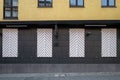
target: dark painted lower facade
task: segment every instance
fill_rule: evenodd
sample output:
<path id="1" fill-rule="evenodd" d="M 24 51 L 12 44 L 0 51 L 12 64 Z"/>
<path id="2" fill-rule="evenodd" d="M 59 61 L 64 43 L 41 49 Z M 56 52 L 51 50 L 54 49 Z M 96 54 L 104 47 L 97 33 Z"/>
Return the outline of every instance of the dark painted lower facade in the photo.
<path id="1" fill-rule="evenodd" d="M 48 73 L 56 73 L 54 74 L 61 73 L 88 73 L 92 74 L 90 73 L 95 73 L 95 74 L 100 72 L 100 74 L 102 74 L 101 72 L 111 72 L 109 73 L 114 72 L 112 73 L 116 72 L 120 72 L 120 64 L 33 64 L 29 63 L 31 64 L 0 64 L 0 74 L 9 74 L 24 73 L 32 73 L 30 74 L 37 73 L 44 73 L 42 74 L 46 73 L 50 74 Z"/>
<path id="2" fill-rule="evenodd" d="M 91 27 L 85 27 L 81 25 L 82 26 L 76 25 L 57 25 L 57 29 L 55 29 L 54 25 L 36 25 L 38 26 L 31 25 L 27 25 L 27 28 L 8 28 L 4 27 L 0 29 L 0 63 L 46 63 L 51 64 L 49 63 L 62 64 L 70 63 L 68 64 L 83 63 L 120 63 L 120 29 L 116 27 L 112 26 L 113 27 L 101 27 L 97 26 Z M 2 29 L 18 29 L 18 57 L 2 57 Z M 101 57 L 101 39 L 102 41 L 101 33 L 101 29 L 105 28 L 103 29 L 109 29 L 109 28 L 118 30 L 117 31 L 117 57 Z M 85 31 L 85 57 L 69 57 L 70 50 L 69 45 L 69 39 L 70 41 L 69 34 L 70 36 L 69 31 L 71 29 L 76 29 L 74 28 L 79 29 L 84 29 Z M 44 29 L 42 28 L 51 29 L 52 29 L 52 57 L 37 57 L 37 29 Z"/>

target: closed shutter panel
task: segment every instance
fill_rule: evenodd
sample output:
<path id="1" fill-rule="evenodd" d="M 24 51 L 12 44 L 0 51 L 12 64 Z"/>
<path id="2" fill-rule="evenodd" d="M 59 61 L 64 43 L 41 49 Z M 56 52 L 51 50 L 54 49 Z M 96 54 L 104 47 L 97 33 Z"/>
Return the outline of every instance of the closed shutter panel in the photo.
<path id="1" fill-rule="evenodd" d="M 18 57 L 18 30 L 16 29 L 3 29 L 3 33 L 2 31 L 3 35 L 2 42 L 2 52 L 3 52 L 2 56 L 5 57 Z"/>
<path id="2" fill-rule="evenodd" d="M 52 57 L 52 29 L 37 29 L 37 57 Z"/>
<path id="3" fill-rule="evenodd" d="M 102 29 L 102 57 L 117 57 L 117 53 L 116 55 L 117 49 L 117 41 L 116 38 L 117 40 L 116 36 L 117 37 L 116 33 L 116 29 Z"/>
<path id="4" fill-rule="evenodd" d="M 70 52 L 69 50 L 70 54 L 69 56 L 72 57 L 85 57 L 85 30 L 83 29 L 70 29 L 70 35 L 69 33 L 70 37 L 70 42 L 69 40 L 70 48 Z"/>

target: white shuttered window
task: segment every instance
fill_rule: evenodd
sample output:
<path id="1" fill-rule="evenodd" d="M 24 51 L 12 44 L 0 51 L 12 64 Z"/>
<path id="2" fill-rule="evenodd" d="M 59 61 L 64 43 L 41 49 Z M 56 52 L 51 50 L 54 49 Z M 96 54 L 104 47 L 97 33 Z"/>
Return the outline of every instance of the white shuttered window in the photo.
<path id="1" fill-rule="evenodd" d="M 116 54 L 117 48 L 117 33 L 116 35 L 117 30 L 115 29 L 102 29 L 102 57 L 117 57 L 117 52 Z"/>
<path id="2" fill-rule="evenodd" d="M 83 29 L 70 29 L 69 34 L 70 41 L 69 42 L 70 47 L 69 50 L 70 50 L 69 53 L 70 51 L 69 57 L 85 57 L 85 30 Z"/>
<path id="3" fill-rule="evenodd" d="M 37 57 L 52 57 L 52 29 L 37 29 Z"/>
<path id="4" fill-rule="evenodd" d="M 16 29 L 3 29 L 2 32 L 3 36 L 2 41 L 2 50 L 3 54 L 2 52 L 2 57 L 18 57 L 18 30 Z"/>

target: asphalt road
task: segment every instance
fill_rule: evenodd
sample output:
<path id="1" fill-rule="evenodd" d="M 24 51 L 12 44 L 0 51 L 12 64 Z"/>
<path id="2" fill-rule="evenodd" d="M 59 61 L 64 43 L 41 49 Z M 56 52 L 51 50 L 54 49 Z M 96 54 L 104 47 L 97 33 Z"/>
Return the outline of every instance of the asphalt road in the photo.
<path id="1" fill-rule="evenodd" d="M 120 80 L 120 73 L 56 73 L 52 74 L 54 73 L 45 74 L 41 74 L 37 73 L 39 74 L 0 74 L 0 80 Z"/>

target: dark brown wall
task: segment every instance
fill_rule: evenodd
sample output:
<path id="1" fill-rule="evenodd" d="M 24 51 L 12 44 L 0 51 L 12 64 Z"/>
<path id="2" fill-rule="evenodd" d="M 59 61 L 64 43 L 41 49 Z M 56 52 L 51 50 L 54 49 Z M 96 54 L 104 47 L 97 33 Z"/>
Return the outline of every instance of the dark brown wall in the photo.
<path id="1" fill-rule="evenodd" d="M 117 30 L 117 43 L 118 47 L 117 51 L 118 57 L 116 58 L 102 58 L 101 55 L 101 28 L 91 28 L 93 29 L 87 28 L 85 30 L 85 58 L 69 58 L 69 29 L 71 28 L 65 27 L 67 28 L 58 27 L 58 36 L 55 36 L 54 32 L 54 28 L 53 31 L 53 57 L 51 58 L 37 58 L 37 32 L 37 28 L 19 28 L 18 31 L 18 49 L 19 57 L 17 58 L 2 58 L 2 34 L 0 34 L 0 63 L 58 63 L 56 64 L 63 63 L 120 63 L 120 33 L 120 29 Z M 0 32 L 2 31 L 1 29 Z M 90 33 L 89 35 L 87 34 Z"/>
<path id="2" fill-rule="evenodd" d="M 85 41 L 85 57 L 91 61 L 93 61 L 93 63 L 95 59 L 96 60 L 101 57 L 101 29 L 86 29 L 85 32 L 86 32 Z"/>
<path id="3" fill-rule="evenodd" d="M 19 59 L 20 57 L 21 61 L 26 62 L 31 62 L 29 61 L 33 62 L 37 55 L 36 51 L 37 53 L 37 45 L 36 47 L 37 43 L 37 35 L 35 34 L 37 34 L 36 30 L 38 29 L 34 28 L 36 29 L 31 28 L 33 29 L 19 29 L 18 37 L 19 35 L 18 40 L 18 47 Z"/>
<path id="4" fill-rule="evenodd" d="M 120 57 L 120 29 L 117 29 L 117 53 L 119 59 Z"/>
<path id="5" fill-rule="evenodd" d="M 53 32 L 53 58 L 57 59 L 56 60 L 56 61 L 61 62 L 62 60 L 62 62 L 66 61 L 66 60 L 69 56 L 69 29 L 68 28 L 64 29 L 65 28 L 62 28 L 58 29 L 58 37 L 55 37 Z"/>
<path id="6" fill-rule="evenodd" d="M 0 29 L 0 60 L 1 62 L 2 54 L 2 29 Z"/>

